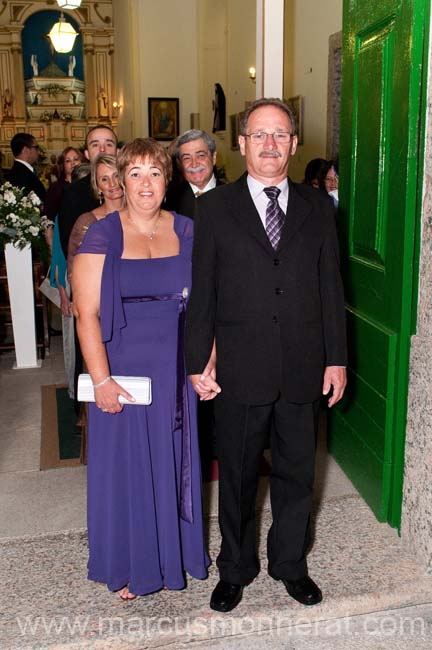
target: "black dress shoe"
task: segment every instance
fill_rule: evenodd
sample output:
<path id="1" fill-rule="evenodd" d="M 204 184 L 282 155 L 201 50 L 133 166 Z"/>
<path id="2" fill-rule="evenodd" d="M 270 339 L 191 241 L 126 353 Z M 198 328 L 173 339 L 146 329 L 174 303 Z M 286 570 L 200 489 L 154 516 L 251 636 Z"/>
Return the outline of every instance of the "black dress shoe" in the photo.
<path id="1" fill-rule="evenodd" d="M 322 592 L 312 579 L 307 575 L 297 580 L 290 580 L 283 578 L 279 578 L 271 574 L 270 574 L 273 579 L 282 581 L 289 595 L 301 604 L 309 606 L 317 604 L 322 601 Z"/>
<path id="2" fill-rule="evenodd" d="M 243 591 L 243 586 L 233 584 L 220 580 L 213 591 L 210 602 L 211 609 L 220 612 L 229 612 L 237 606 L 241 600 Z"/>

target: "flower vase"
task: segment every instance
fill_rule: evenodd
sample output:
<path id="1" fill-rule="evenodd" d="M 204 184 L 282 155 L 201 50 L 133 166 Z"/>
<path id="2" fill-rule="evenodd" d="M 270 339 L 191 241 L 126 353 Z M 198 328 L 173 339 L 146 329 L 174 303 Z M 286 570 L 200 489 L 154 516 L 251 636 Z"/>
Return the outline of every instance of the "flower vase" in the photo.
<path id="1" fill-rule="evenodd" d="M 13 367 L 14 369 L 33 368 L 40 367 L 41 363 L 37 358 L 34 293 L 32 257 L 32 251 L 30 243 L 21 250 L 8 243 L 5 247 L 5 257 L 12 323 L 16 358 L 16 362 Z"/>

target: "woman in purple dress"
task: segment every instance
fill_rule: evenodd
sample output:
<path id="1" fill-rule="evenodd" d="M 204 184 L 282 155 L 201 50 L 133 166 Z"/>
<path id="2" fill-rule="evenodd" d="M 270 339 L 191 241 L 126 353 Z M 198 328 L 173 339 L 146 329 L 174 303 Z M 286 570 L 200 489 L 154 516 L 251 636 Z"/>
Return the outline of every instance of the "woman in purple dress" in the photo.
<path id="1" fill-rule="evenodd" d="M 193 224 L 189 218 L 160 209 L 171 174 L 171 159 L 160 144 L 150 139 L 136 139 L 121 150 L 118 159 L 119 175 L 125 189 L 127 207 L 91 225 L 73 263 L 74 307 L 82 352 L 94 385 L 96 402 L 89 407 L 88 492 L 89 579 L 105 583 L 125 600 L 166 588 L 181 589 L 185 587 L 185 572 L 198 579 L 206 579 L 209 562 L 204 543 L 201 496 L 201 479 L 196 423 L 196 404 L 193 391 L 185 373 L 183 350 L 184 311 L 191 284 L 191 259 Z M 151 377 L 152 383 L 152 405 L 119 404 L 119 395 L 131 398 L 111 375 Z"/>

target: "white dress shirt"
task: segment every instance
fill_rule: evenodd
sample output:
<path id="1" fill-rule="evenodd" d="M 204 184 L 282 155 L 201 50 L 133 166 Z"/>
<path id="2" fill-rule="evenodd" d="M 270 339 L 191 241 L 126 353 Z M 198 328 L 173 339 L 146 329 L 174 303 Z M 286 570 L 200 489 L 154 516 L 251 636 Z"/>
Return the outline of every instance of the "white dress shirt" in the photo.
<path id="1" fill-rule="evenodd" d="M 196 193 L 202 194 L 216 187 L 216 179 L 214 173 L 206 185 L 203 189 L 198 188 L 198 187 L 191 183 L 189 183 L 194 195 L 198 194 Z"/>

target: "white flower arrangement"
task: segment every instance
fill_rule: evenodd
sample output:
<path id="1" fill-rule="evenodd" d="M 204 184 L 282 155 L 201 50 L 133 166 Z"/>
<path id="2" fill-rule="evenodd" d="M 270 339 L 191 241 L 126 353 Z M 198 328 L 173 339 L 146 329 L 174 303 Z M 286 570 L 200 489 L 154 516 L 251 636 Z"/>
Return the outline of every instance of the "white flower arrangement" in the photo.
<path id="1" fill-rule="evenodd" d="M 24 248 L 28 243 L 38 246 L 44 241 L 41 236 L 47 227 L 52 226 L 53 222 L 43 215 L 41 217 L 41 201 L 37 195 L 32 191 L 28 194 L 25 193 L 25 188 L 20 188 L 13 186 L 8 181 L 0 187 L 0 243 L 3 245 L 10 242 L 20 249 Z"/>

